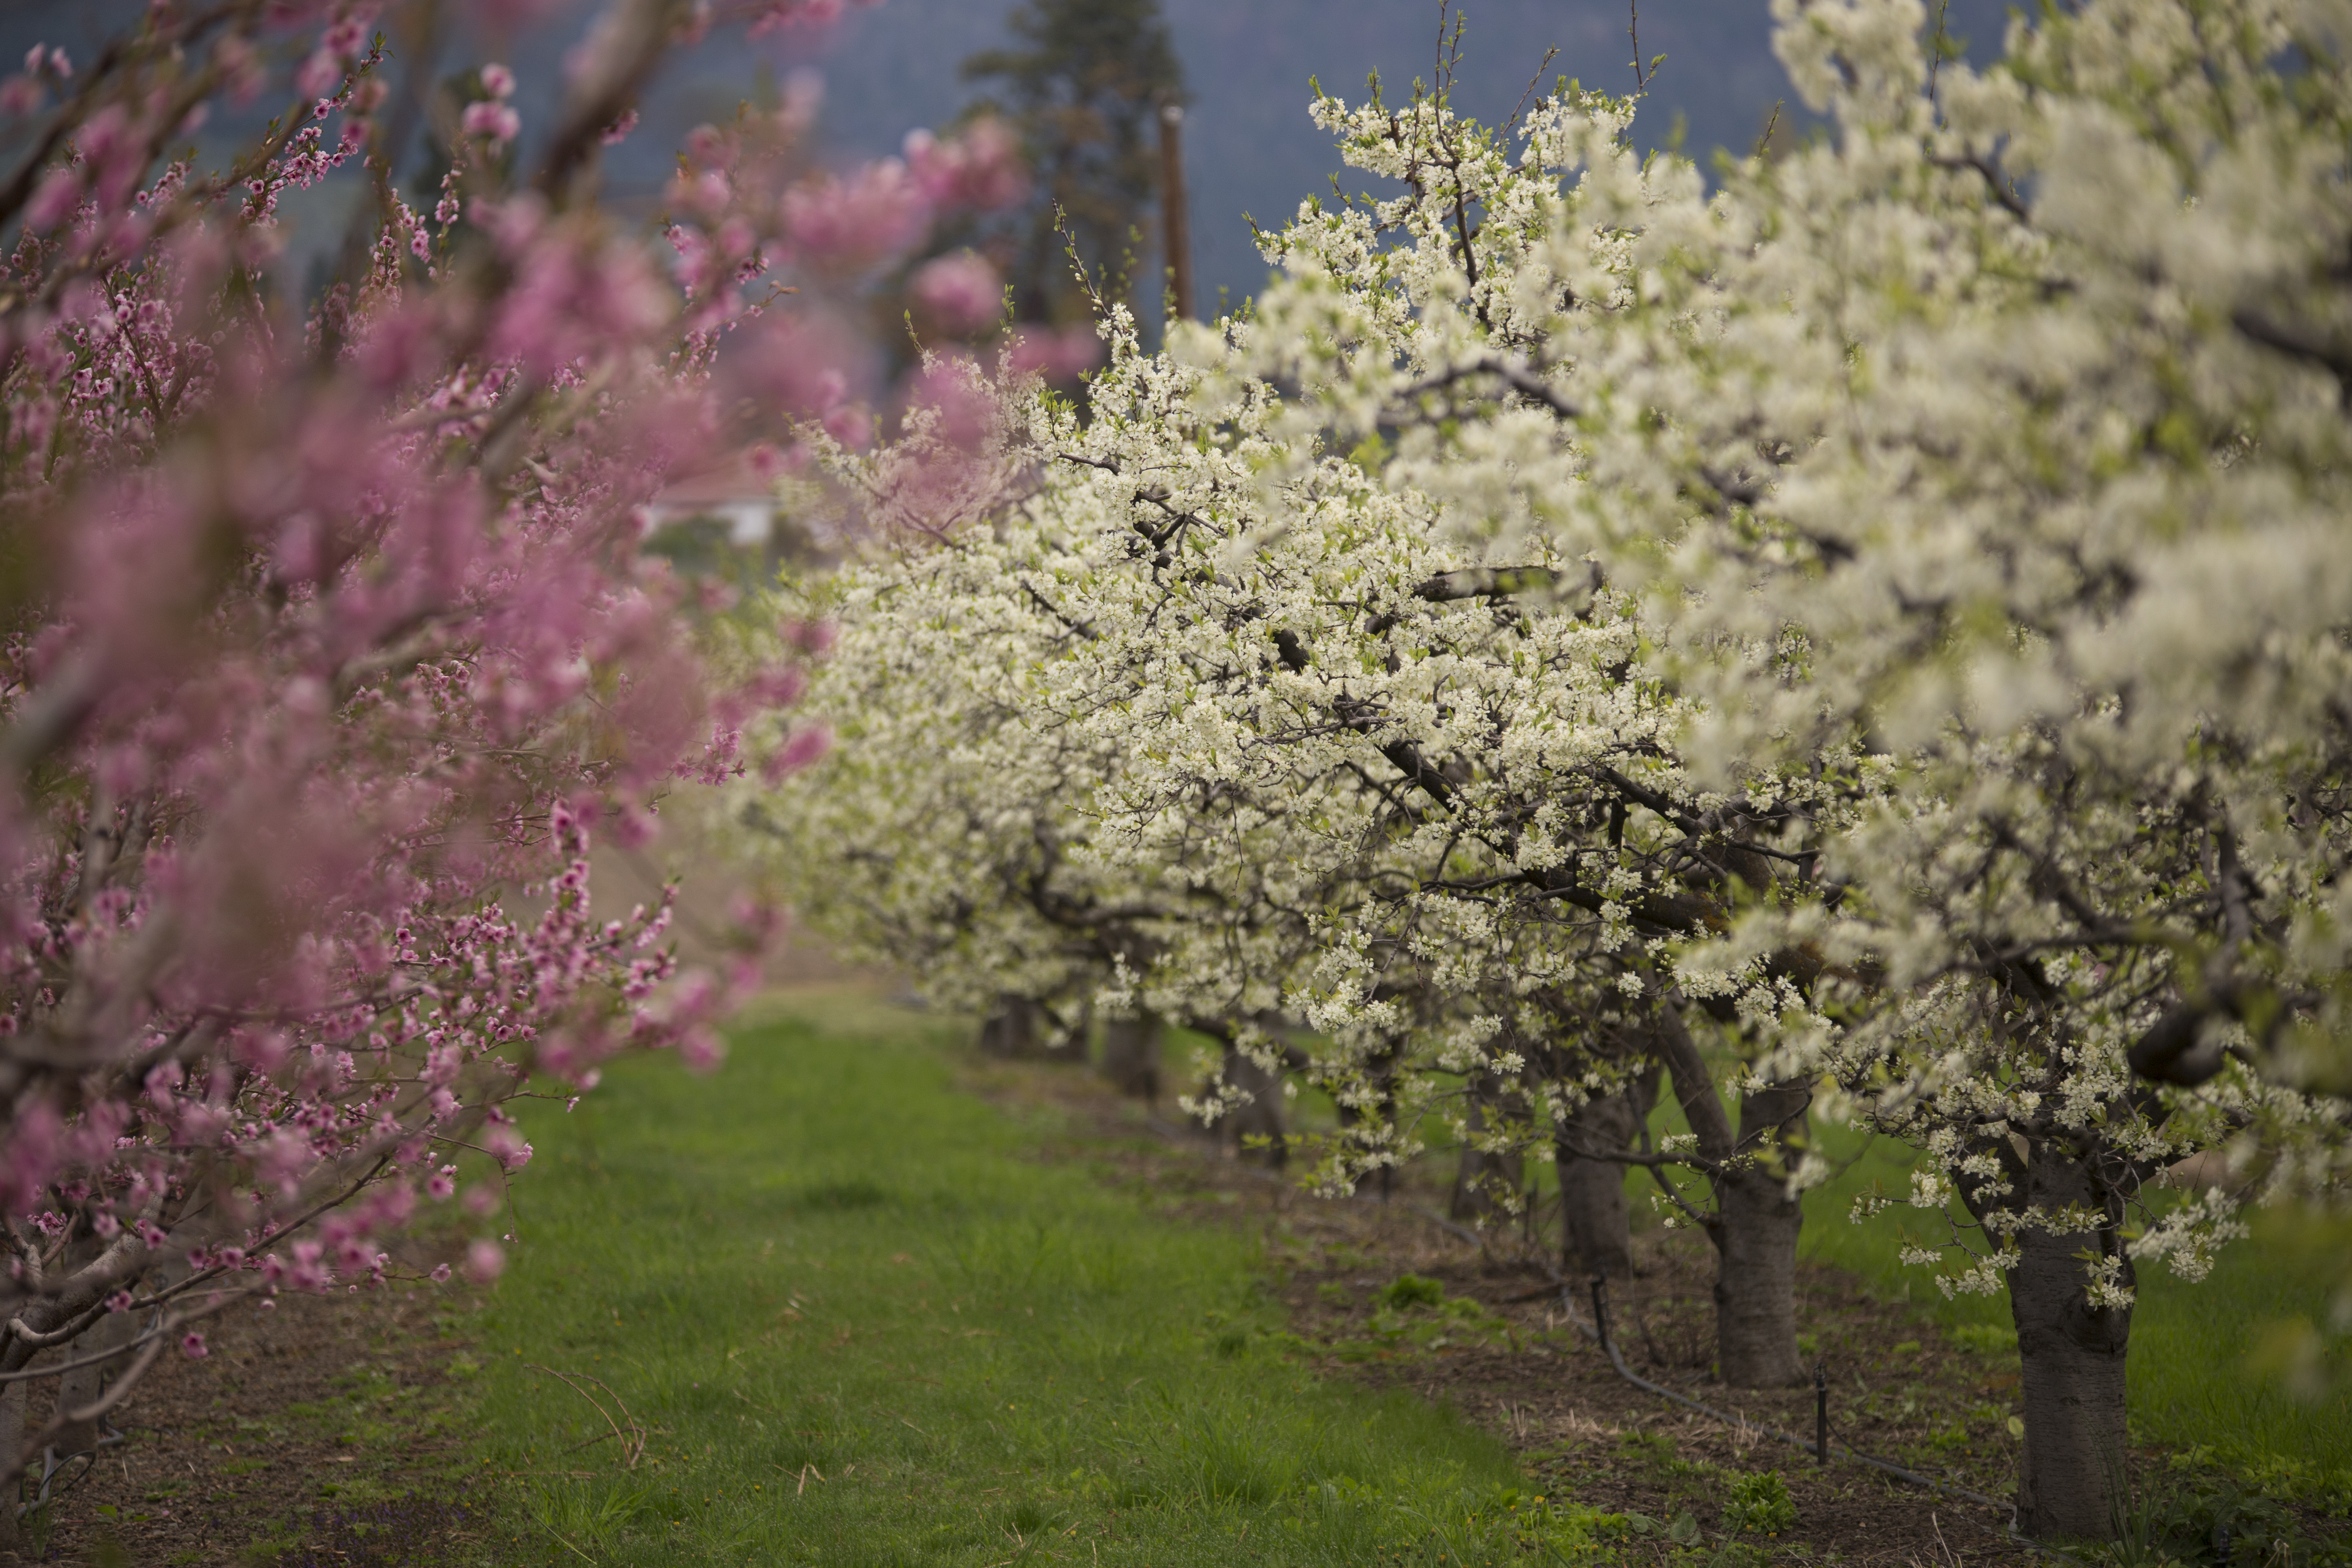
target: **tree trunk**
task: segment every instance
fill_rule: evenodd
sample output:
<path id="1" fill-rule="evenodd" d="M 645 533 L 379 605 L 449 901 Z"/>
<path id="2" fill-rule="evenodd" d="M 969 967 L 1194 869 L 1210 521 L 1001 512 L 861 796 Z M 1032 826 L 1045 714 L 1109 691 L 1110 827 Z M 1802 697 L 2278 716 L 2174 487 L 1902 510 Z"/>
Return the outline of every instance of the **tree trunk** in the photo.
<path id="1" fill-rule="evenodd" d="M 1715 1210 L 1706 1222 L 1719 1261 L 1714 1293 L 1717 1321 L 1717 1375 L 1735 1387 L 1791 1387 L 1806 1379 L 1795 1342 L 1793 1286 L 1801 1207 L 1785 1194 L 1786 1168 L 1792 1165 L 1812 1092 L 1807 1083 L 1775 1084 L 1742 1097 L 1738 1130 L 1734 1133 L 1708 1068 L 1672 1005 L 1659 1009 L 1655 1045 L 1696 1140 L 1714 1192 Z"/>
<path id="2" fill-rule="evenodd" d="M 1152 1101 L 1160 1091 L 1160 1060 L 1162 1029 L 1160 1019 L 1148 1014 L 1129 1017 L 1118 1017 L 1106 1020 L 1101 1072 L 1119 1092 Z"/>
<path id="3" fill-rule="evenodd" d="M 1780 1157 L 1803 1128 L 1811 1096 L 1809 1088 L 1769 1087 L 1742 1097 L 1739 1143 L 1743 1153 L 1715 1176 L 1717 1223 L 1712 1234 L 1719 1255 L 1715 1296 L 1717 1310 L 1717 1374 L 1729 1386 L 1758 1388 L 1793 1386 L 1807 1380 L 1796 1343 L 1794 1289 L 1796 1251 L 1802 1218 L 1801 1205 L 1786 1192 L 1787 1160 Z"/>
<path id="4" fill-rule="evenodd" d="M 1564 1265 L 1583 1279 L 1598 1274 L 1618 1282 L 1632 1277 L 1629 1204 L 1625 1189 L 1626 1165 L 1600 1156 L 1632 1149 L 1655 1102 L 1659 1074 L 1653 1067 L 1615 1095 L 1588 1101 L 1563 1125 L 1556 1141 L 1556 1164 L 1562 1201 Z"/>
<path id="5" fill-rule="evenodd" d="M 0 1473 L 4 1473 L 19 1459 L 26 1436 L 28 1384 L 23 1382 L 0 1384 Z M 16 1553 L 21 1550 L 23 1538 L 16 1514 L 22 1480 L 12 1480 L 0 1487 L 0 1552 Z"/>
<path id="6" fill-rule="evenodd" d="M 1476 1222 L 1507 1212 L 1501 1194 L 1521 1193 L 1524 1184 L 1524 1156 L 1516 1150 L 1494 1153 L 1477 1147 L 1477 1136 L 1499 1119 L 1525 1115 L 1523 1097 L 1510 1096 L 1520 1103 L 1506 1105 L 1499 1079 L 1483 1073 L 1473 1079 L 1466 1094 L 1465 1116 L 1469 1135 L 1462 1145 L 1449 1214 L 1456 1221 Z"/>
<path id="7" fill-rule="evenodd" d="M 1279 1169 L 1286 1161 L 1286 1135 L 1283 1112 L 1282 1075 L 1264 1068 L 1235 1046 L 1225 1047 L 1222 1072 L 1225 1082 L 1248 1093 L 1249 1101 L 1234 1109 L 1224 1119 L 1237 1151 L 1262 1154 L 1269 1164 Z"/>
<path id="8" fill-rule="evenodd" d="M 2088 1298 L 2089 1272 L 2082 1254 L 2090 1247 L 2120 1261 L 2118 1283 L 2128 1289 L 2136 1283 L 2132 1263 L 2121 1247 L 2121 1200 L 2099 1182 L 2092 1160 L 2037 1140 L 2031 1147 L 2022 1194 L 2010 1201 L 2053 1214 L 2073 1209 L 2107 1216 L 2095 1236 L 2029 1227 L 2017 1233 L 2021 1260 L 2009 1274 L 2011 1303 L 2021 1357 L 2024 1435 L 2018 1492 L 2018 1529 L 2028 1537 L 2110 1538 L 2116 1533 L 2124 1489 L 2126 1439 L 2126 1367 L 2131 1312 L 2129 1306 L 2095 1307 Z"/>
<path id="9" fill-rule="evenodd" d="M 1045 1060 L 1081 1066 L 1087 1062 L 1092 1021 L 1092 1006 L 1090 1001 L 1082 1000 L 1077 1004 L 1075 1020 L 1066 1025 L 1055 1008 L 1043 1005 L 1036 1006 L 1040 1023 L 1041 1058 Z"/>
<path id="10" fill-rule="evenodd" d="M 1366 1056 L 1360 1068 L 1365 1085 L 1372 1090 L 1372 1108 L 1369 1113 L 1347 1093 L 1338 1096 L 1337 1118 L 1342 1130 L 1357 1136 L 1360 1145 L 1367 1148 L 1393 1130 L 1395 1105 L 1395 1065 L 1403 1049 L 1402 1039 L 1387 1043 Z M 1384 1203 L 1393 1195 L 1397 1167 L 1385 1162 L 1378 1166 L 1374 1185 L 1378 1195 Z"/>
<path id="11" fill-rule="evenodd" d="M 103 1396 L 111 1374 L 119 1371 L 127 1360 L 127 1353 L 106 1363 L 79 1368 L 60 1375 L 57 1385 L 56 1406 L 58 1413 L 86 1407 Z M 105 1316 L 69 1347 L 68 1352 L 74 1359 L 131 1345 L 138 1338 L 141 1325 L 137 1317 L 128 1311 Z M 52 1440 L 52 1446 L 60 1457 L 96 1450 L 101 1432 L 99 1420 L 68 1423 Z"/>
<path id="12" fill-rule="evenodd" d="M 1008 994 L 1000 997 L 997 1011 L 982 1023 L 977 1042 L 982 1054 L 1004 1059 L 1019 1059 L 1036 1056 L 1039 1051 L 1039 1011 L 1037 1004 L 1027 998 Z"/>

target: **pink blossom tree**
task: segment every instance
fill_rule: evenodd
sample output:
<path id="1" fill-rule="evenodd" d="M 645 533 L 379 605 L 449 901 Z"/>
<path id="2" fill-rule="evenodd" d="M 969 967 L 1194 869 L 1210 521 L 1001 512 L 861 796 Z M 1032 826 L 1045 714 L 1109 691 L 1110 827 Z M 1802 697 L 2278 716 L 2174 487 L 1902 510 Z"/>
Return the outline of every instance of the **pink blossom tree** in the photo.
<path id="1" fill-rule="evenodd" d="M 397 188 L 399 72 L 371 7 L 346 0 L 163 1 L 89 62 L 38 47 L 0 89 L 0 1483 L 89 1434 L 161 1353 L 203 1354 L 201 1320 L 236 1302 L 380 1282 L 393 1265 L 383 1240 L 421 1205 L 452 1197 L 464 1155 L 494 1177 L 529 1161 L 515 1100 L 583 1092 L 616 1050 L 675 1046 L 692 1063 L 716 1058 L 714 1022 L 748 973 L 682 973 L 665 942 L 667 903 L 609 919 L 589 902 L 590 831 L 642 838 L 665 785 L 734 773 L 740 720 L 793 689 L 782 669 L 719 682 L 697 647 L 690 588 L 637 549 L 646 506 L 667 481 L 796 416 L 854 441 L 871 424 L 849 312 L 817 303 L 921 240 L 936 211 L 1003 187 L 1001 140 L 912 145 L 913 159 L 835 174 L 812 168 L 801 100 L 694 134 L 656 237 L 597 206 L 595 171 L 667 50 L 714 26 L 774 26 L 832 14 L 820 0 L 614 0 L 571 57 L 554 122 L 525 126 L 508 68 L 485 63 L 436 205 L 415 211 Z M 282 197 L 335 178 L 365 185 L 338 275 L 309 300 L 279 278 Z M 173 151 L 204 118 L 278 92 L 283 110 L 215 173 Z M 28 1385 L 65 1378 L 46 1424 L 29 1424 Z M 486 1278 L 503 1256 L 485 1237 L 467 1259 Z"/>

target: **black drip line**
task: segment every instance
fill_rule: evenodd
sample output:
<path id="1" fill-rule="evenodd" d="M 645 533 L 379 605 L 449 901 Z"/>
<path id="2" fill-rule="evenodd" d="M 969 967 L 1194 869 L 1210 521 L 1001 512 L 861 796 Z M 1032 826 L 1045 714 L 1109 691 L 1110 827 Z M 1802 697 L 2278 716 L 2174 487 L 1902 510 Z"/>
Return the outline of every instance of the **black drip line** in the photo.
<path id="1" fill-rule="evenodd" d="M 1832 1443 L 1828 1432 L 1826 1363 L 1815 1366 L 1816 1432 L 1811 1441 L 1719 1410 L 1639 1375 L 1627 1365 L 1608 1330 L 1605 1276 L 1595 1274 L 1590 1283 L 1594 1321 L 1588 1325 L 1575 1311 L 1570 1283 L 1548 1268 L 1559 1289 L 1561 1303 L 1570 1323 L 1597 1341 L 1617 1374 L 1634 1385 L 1740 1431 L 1756 1433 L 1812 1454 L 1818 1466 L 1827 1466 L 1832 1448 L 1848 1460 L 1909 1482 L 2010 1513 L 2003 1533 L 2009 1541 L 2057 1561 L 2080 1568 L 2080 1559 L 2027 1537 L 2017 1530 L 2014 1504 L 1861 1452 L 1843 1441 Z"/>

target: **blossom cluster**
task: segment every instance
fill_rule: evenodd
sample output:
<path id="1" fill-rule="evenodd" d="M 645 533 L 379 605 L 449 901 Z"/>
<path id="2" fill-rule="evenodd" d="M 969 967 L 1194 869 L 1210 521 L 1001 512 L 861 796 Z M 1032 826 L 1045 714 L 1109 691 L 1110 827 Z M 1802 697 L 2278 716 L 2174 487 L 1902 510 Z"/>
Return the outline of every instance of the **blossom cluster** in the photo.
<path id="1" fill-rule="evenodd" d="M 683 972 L 669 949 L 667 898 L 621 915 L 591 907 L 591 832 L 641 843 L 669 785 L 739 774 L 743 717 L 784 694 L 774 675 L 714 680 L 682 584 L 639 543 L 654 497 L 761 433 L 743 395 L 786 381 L 829 390 L 805 412 L 863 418 L 856 342 L 786 304 L 790 287 L 916 244 L 932 216 L 1009 180 L 1001 138 L 925 144 L 936 178 L 895 161 L 839 178 L 811 168 L 801 101 L 695 133 L 672 196 L 668 253 L 595 205 L 593 165 L 666 53 L 712 25 L 790 20 L 797 2 L 711 6 L 619 0 L 573 55 L 557 111 L 520 165 L 514 73 L 485 63 L 433 209 L 412 208 L 394 179 L 394 61 L 363 4 L 240 0 L 206 8 L 152 7 L 86 69 L 45 47 L 0 87 L 0 136 L 21 160 L 0 197 L 15 242 L 0 270 L 0 522 L 9 547 L 0 606 L 0 1481 L 52 1436 L 118 1402 L 167 1342 L 202 1353 L 190 1322 L 244 1296 L 381 1280 L 389 1233 L 476 1169 L 480 1205 L 531 1152 L 512 1110 L 520 1094 L 583 1092 L 616 1050 L 668 1047 L 704 1065 L 767 923 L 747 920 L 724 972 Z M 287 195 L 340 180 L 357 214 L 332 275 L 307 299 L 281 276 Z M 26 1381 L 88 1361 L 75 1342 L 127 1322 L 106 1398 L 20 1435 Z M 285 110 L 216 171 L 169 151 L 211 108 L 291 89 Z M 884 213 L 856 193 L 915 185 Z M 502 1253 L 485 1237 L 468 1265 L 494 1275 Z"/>

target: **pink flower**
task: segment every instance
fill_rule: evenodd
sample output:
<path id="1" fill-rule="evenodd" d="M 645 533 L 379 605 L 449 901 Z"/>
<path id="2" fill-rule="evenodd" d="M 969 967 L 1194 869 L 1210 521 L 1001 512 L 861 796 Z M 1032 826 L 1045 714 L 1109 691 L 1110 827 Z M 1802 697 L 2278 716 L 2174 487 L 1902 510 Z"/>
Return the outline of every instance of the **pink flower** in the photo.
<path id="1" fill-rule="evenodd" d="M 682 1059 L 689 1069 L 698 1072 L 713 1071 L 723 1061 L 725 1054 L 724 1043 L 716 1032 L 704 1026 L 695 1026 L 681 1037 L 678 1047 Z"/>
<path id="2" fill-rule="evenodd" d="M 24 209 L 26 226 L 37 231 L 52 230 L 69 217 L 82 198 L 83 187 L 79 173 L 69 165 L 58 164 L 46 171 Z"/>
<path id="3" fill-rule="evenodd" d="M 492 63 L 482 67 L 479 73 L 482 89 L 494 99 L 504 100 L 511 97 L 516 86 L 516 80 L 511 69 L 501 64 Z"/>
<path id="4" fill-rule="evenodd" d="M 763 672 L 748 683 L 745 689 L 746 695 L 762 706 L 772 708 L 789 707 L 797 701 L 806 688 L 806 673 L 796 666 L 782 666 Z"/>
<path id="5" fill-rule="evenodd" d="M 870 385 L 877 378 L 871 348 L 846 322 L 831 314 L 789 316 L 771 314 L 736 331 L 722 350 L 719 369 L 733 396 L 752 399 L 790 417 L 823 417 Z"/>
<path id="6" fill-rule="evenodd" d="M 498 1279 L 505 1269 L 507 1259 L 505 1250 L 496 1242 L 486 1239 L 479 1239 L 472 1243 L 468 1248 L 466 1263 L 466 1271 L 469 1279 L 479 1284 L 486 1284 Z"/>
<path id="7" fill-rule="evenodd" d="M 773 754 L 762 770 L 763 776 L 771 783 L 813 764 L 825 755 L 832 748 L 833 735 L 829 726 L 817 724 L 796 731 Z"/>
<path id="8" fill-rule="evenodd" d="M 326 96 L 342 82 L 345 69 L 344 60 L 330 49 L 320 47 L 307 58 L 296 74 L 296 89 L 303 97 L 315 99 Z"/>
<path id="9" fill-rule="evenodd" d="M 189 1331 L 181 1342 L 181 1348 L 184 1355 L 193 1360 L 201 1360 L 208 1355 L 208 1350 L 204 1337 L 200 1332 Z"/>
<path id="10" fill-rule="evenodd" d="M 491 1126 L 483 1136 L 483 1148 L 508 1171 L 516 1171 L 527 1164 L 531 1155 L 531 1149 L 512 1125 Z"/>
<path id="11" fill-rule="evenodd" d="M 968 360 L 948 357 L 927 366 L 908 390 L 909 411 L 926 414 L 932 435 L 958 449 L 979 447 L 989 429 L 995 405 L 987 385 L 977 377 L 976 369 Z"/>
<path id="12" fill-rule="evenodd" d="M 853 450 L 863 450 L 871 445 L 874 434 L 872 415 L 861 407 L 844 406 L 828 413 L 821 422 L 822 427 L 845 447 Z"/>
<path id="13" fill-rule="evenodd" d="M 826 267 L 866 267 L 905 251 L 918 242 L 929 225 L 929 202 L 901 161 L 887 158 L 864 166 L 845 178 L 827 175 L 793 188 L 784 197 L 783 216 L 791 244 L 801 258 Z"/>
<path id="14" fill-rule="evenodd" d="M 976 253 L 966 249 L 929 262 L 915 273 L 909 291 L 918 308 L 943 330 L 955 335 L 973 331 L 991 323 L 1003 311 L 1003 283 L 994 267 Z"/>
<path id="15" fill-rule="evenodd" d="M 820 33 L 836 24 L 846 9 L 845 0 L 764 0 L 753 9 L 748 32 L 752 38 L 781 29 L 803 27 Z M 859 5 L 871 7 L 880 0 L 856 0 Z"/>
<path id="16" fill-rule="evenodd" d="M 1015 334 L 1010 358 L 1015 373 L 1036 373 L 1053 380 L 1072 380 L 1094 365 L 1101 359 L 1101 342 L 1091 327 L 1077 326 L 1057 331 L 1051 329 L 1025 329 Z"/>
<path id="17" fill-rule="evenodd" d="M 509 106 L 495 100 L 486 100 L 468 104 L 461 118 L 461 129 L 464 134 L 486 136 L 495 143 L 503 144 L 512 141 L 520 134 L 520 123 L 519 114 Z"/>
<path id="18" fill-rule="evenodd" d="M 430 1271 L 429 1278 L 436 1283 L 446 1282 L 451 1277 L 452 1271 L 448 1263 L 441 1263 Z"/>
<path id="19" fill-rule="evenodd" d="M 942 142 L 927 131 L 909 132 L 904 145 L 907 161 L 920 188 L 934 204 L 942 207 L 963 206 L 985 210 L 1004 207 L 1019 201 L 1027 190 L 1027 180 L 1013 134 L 1001 121 L 992 117 L 975 120 L 957 139 Z"/>

